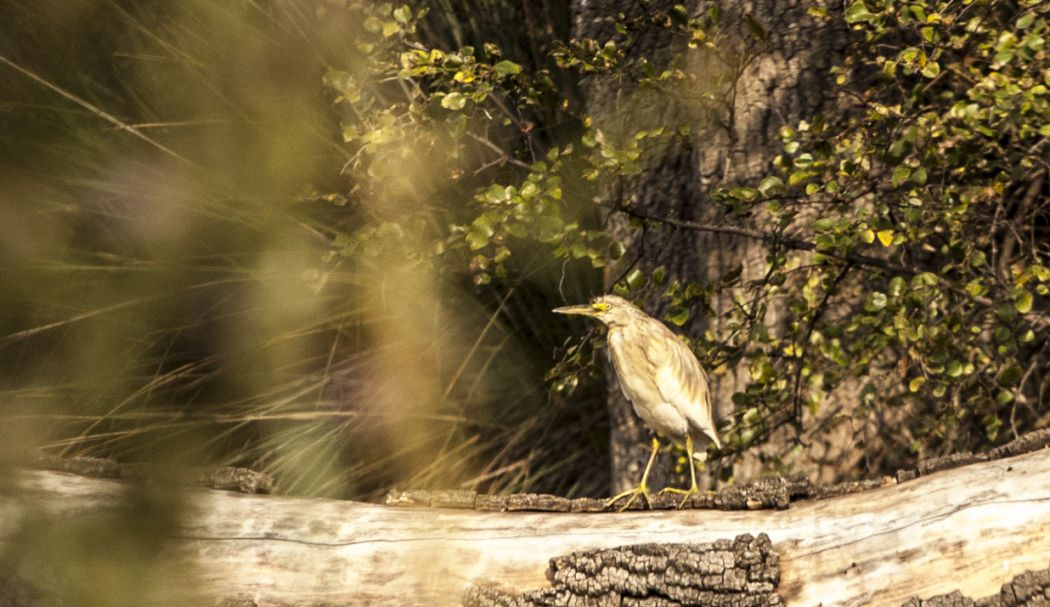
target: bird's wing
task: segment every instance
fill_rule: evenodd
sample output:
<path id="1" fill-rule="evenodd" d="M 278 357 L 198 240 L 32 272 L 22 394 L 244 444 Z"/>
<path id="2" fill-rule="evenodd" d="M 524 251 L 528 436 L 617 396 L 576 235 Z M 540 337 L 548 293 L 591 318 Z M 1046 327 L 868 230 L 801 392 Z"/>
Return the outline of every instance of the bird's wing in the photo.
<path id="1" fill-rule="evenodd" d="M 690 349 L 676 337 L 668 331 L 669 339 L 650 340 L 645 348 L 647 357 L 654 371 L 655 382 L 664 402 L 670 403 L 685 416 L 692 428 L 700 431 L 719 447 L 721 447 L 714 424 L 710 389 L 707 375 Z"/>

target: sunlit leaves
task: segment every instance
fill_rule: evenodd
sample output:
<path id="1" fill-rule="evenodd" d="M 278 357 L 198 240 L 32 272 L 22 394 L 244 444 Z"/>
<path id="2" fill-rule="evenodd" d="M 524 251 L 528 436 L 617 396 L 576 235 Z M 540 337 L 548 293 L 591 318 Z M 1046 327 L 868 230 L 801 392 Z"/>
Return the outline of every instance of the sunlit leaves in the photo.
<path id="1" fill-rule="evenodd" d="M 854 0 L 847 8 L 844 15 L 846 22 L 852 24 L 863 22 L 872 19 L 873 15 L 869 11 L 864 1 L 862 0 Z"/>
<path id="2" fill-rule="evenodd" d="M 451 110 L 456 111 L 463 109 L 466 105 L 468 98 L 461 93 L 457 92 L 451 92 L 441 98 L 440 103 L 441 107 Z"/>
<path id="3" fill-rule="evenodd" d="M 882 356 L 900 357 L 900 390 L 870 394 L 870 398 L 966 398 L 967 406 L 932 416 L 918 425 L 930 428 L 959 424 L 961 418 L 980 419 L 986 439 L 997 437 L 1002 417 L 1000 408 L 1013 401 L 1028 344 L 1038 344 L 1050 287 L 1034 277 L 1045 272 L 1047 248 L 1027 227 L 1048 211 L 1045 196 L 1035 194 L 1046 161 L 1036 157 L 1050 131 L 1048 56 L 1044 54 L 1050 6 L 1025 10 L 1013 19 L 1006 10 L 1001 20 L 965 20 L 965 8 L 929 2 L 892 4 L 858 1 L 846 3 L 845 20 L 867 40 L 849 59 L 883 76 L 880 84 L 863 91 L 864 107 L 847 126 L 831 133 L 805 122 L 780 128 L 784 153 L 775 159 L 776 174 L 721 190 L 726 198 L 748 204 L 785 195 L 789 198 L 763 202 L 771 214 L 796 218 L 793 226 L 815 245 L 814 265 L 789 308 L 800 319 L 812 318 L 826 301 L 827 287 L 840 261 L 858 253 L 885 258 L 893 270 L 883 273 L 876 262 L 858 261 L 851 296 L 831 294 L 830 300 L 857 306 L 849 320 L 833 322 L 817 316 L 810 335 L 821 335 L 820 348 L 809 350 L 800 373 L 812 373 L 815 367 L 831 376 L 853 372 L 869 373 Z M 790 363 L 769 357 L 770 350 L 753 330 L 746 355 L 753 381 L 764 386 L 760 392 L 746 391 L 737 402 L 744 405 L 761 392 L 767 403 L 783 402 L 762 362 L 788 370 Z M 1030 213 L 1006 227 L 1001 220 L 1023 192 L 1029 192 Z M 794 340 L 804 337 L 811 325 L 804 320 L 790 324 Z M 765 284 L 777 286 L 793 284 L 773 273 Z M 840 69 L 840 82 L 849 86 L 848 70 Z M 791 195 L 803 201 L 795 208 Z"/>
<path id="4" fill-rule="evenodd" d="M 491 67 L 497 73 L 505 75 L 513 75 L 521 73 L 522 69 L 520 65 L 508 60 L 502 60 Z"/>
<path id="5" fill-rule="evenodd" d="M 927 1 L 896 3 L 847 1 L 843 15 L 810 8 L 814 19 L 845 19 L 856 39 L 845 64 L 833 68 L 849 104 L 778 127 L 781 149 L 769 170 L 749 181 L 704 185 L 703 202 L 720 222 L 746 221 L 762 232 L 767 266 L 712 274 L 707 284 L 684 284 L 665 267 L 627 269 L 614 288 L 625 294 L 644 292 L 664 297 L 663 320 L 692 329 L 714 299 L 725 303 L 713 328 L 693 343 L 723 373 L 742 368 L 750 379 L 733 398 L 741 408 L 733 446 L 761 440 L 769 419 L 798 406 L 817 414 L 840 384 L 862 378 L 869 388 L 859 397 L 866 408 L 903 403 L 963 403 L 949 407 L 932 406 L 910 428 L 917 443 L 974 423 L 985 437 L 998 436 L 1005 407 L 1037 394 L 1024 373 L 1046 330 L 1036 322 L 1046 311 L 1050 285 L 1046 249 L 1030 226 L 1045 222 L 1046 200 L 1037 185 L 1050 131 L 1050 73 L 1046 51 L 1048 8 L 1038 4 L 1018 11 L 994 0 L 995 11 L 977 19 L 969 5 Z M 536 84 L 544 78 L 493 45 L 436 50 L 409 40 L 415 15 L 403 8 L 390 8 L 364 23 L 375 49 L 377 74 L 398 86 L 393 95 L 372 95 L 360 73 L 330 72 L 325 81 L 356 112 L 341 131 L 354 156 L 353 174 L 366 183 L 372 159 L 424 147 L 437 159 L 485 158 L 474 165 L 456 166 L 464 208 L 434 223 L 446 258 L 467 268 L 477 285 L 512 280 L 513 263 L 528 246 L 562 262 L 576 260 L 598 267 L 623 257 L 627 248 L 593 221 L 621 203 L 629 215 L 633 201 L 615 201 L 595 209 L 595 191 L 632 180 L 651 167 L 653 151 L 696 136 L 677 124 L 615 131 L 579 115 L 556 146 L 517 118 L 522 109 L 562 99 L 555 112 L 569 107 L 563 96 L 539 94 Z M 580 76 L 606 74 L 644 90 L 693 90 L 695 74 L 648 60 L 630 61 L 630 24 L 617 22 L 613 40 L 568 40 L 552 52 L 558 67 Z M 723 27 L 752 42 L 766 40 L 774 25 L 743 18 L 732 24 L 715 11 L 697 15 L 673 6 L 666 21 L 689 47 L 718 51 Z M 719 108 L 725 88 L 706 82 L 702 108 Z M 577 375 L 569 373 L 556 379 L 557 388 L 571 391 Z M 630 228 L 649 229 L 659 223 L 635 217 Z M 736 73 L 707 75 L 731 84 Z"/>

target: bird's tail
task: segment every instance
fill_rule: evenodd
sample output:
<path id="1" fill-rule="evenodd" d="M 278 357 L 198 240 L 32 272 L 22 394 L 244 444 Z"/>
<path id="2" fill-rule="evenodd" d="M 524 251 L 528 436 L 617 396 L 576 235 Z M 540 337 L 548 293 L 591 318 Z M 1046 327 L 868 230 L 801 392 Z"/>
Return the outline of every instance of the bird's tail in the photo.
<path id="1" fill-rule="evenodd" d="M 704 431 L 696 434 L 699 436 L 693 436 L 694 453 L 691 456 L 700 463 L 706 463 L 707 457 L 706 447 L 713 443 L 720 450 L 722 446 L 717 435 L 714 431 L 710 432 Z"/>

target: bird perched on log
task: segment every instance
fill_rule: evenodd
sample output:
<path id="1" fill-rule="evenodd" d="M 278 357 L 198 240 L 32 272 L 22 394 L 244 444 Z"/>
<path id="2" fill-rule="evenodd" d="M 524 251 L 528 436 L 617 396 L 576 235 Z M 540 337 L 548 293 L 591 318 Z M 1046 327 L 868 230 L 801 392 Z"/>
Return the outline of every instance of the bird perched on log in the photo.
<path id="1" fill-rule="evenodd" d="M 596 298 L 589 304 L 555 308 L 556 313 L 587 316 L 599 320 L 608 327 L 608 346 L 622 392 L 640 418 L 655 431 L 680 444 L 684 442 L 689 458 L 691 485 L 689 490 L 667 488 L 662 491 L 683 494 L 679 507 L 698 491 L 694 458 L 702 463 L 706 460 L 706 446 L 710 443 L 721 449 L 712 414 L 711 395 L 707 375 L 691 350 L 661 322 L 619 296 L 605 295 Z M 611 505 L 624 498 L 629 498 L 621 510 L 627 509 L 639 497 L 649 504 L 648 477 L 660 447 L 659 440 L 653 437 L 651 454 L 639 485 L 609 499 L 606 505 Z"/>

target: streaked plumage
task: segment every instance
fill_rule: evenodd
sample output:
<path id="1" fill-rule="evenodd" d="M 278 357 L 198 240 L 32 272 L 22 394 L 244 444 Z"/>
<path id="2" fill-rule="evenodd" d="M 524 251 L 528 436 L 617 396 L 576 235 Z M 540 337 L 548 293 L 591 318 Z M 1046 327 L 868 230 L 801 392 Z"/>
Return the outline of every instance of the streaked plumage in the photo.
<path id="1" fill-rule="evenodd" d="M 604 295 L 585 305 L 556 308 L 554 312 L 589 316 L 598 319 L 608 327 L 608 346 L 622 392 L 642 420 L 657 432 L 692 449 L 692 456 L 701 462 L 705 460 L 705 445 L 712 443 L 721 448 L 714 423 L 707 375 L 690 349 L 660 321 L 651 317 L 623 298 L 613 295 Z M 620 495 L 634 494 L 631 501 L 640 494 L 647 499 L 646 480 L 658 447 L 654 441 L 653 453 L 638 489 Z M 687 495 L 696 492 L 694 464 L 690 461 L 692 485 Z"/>

